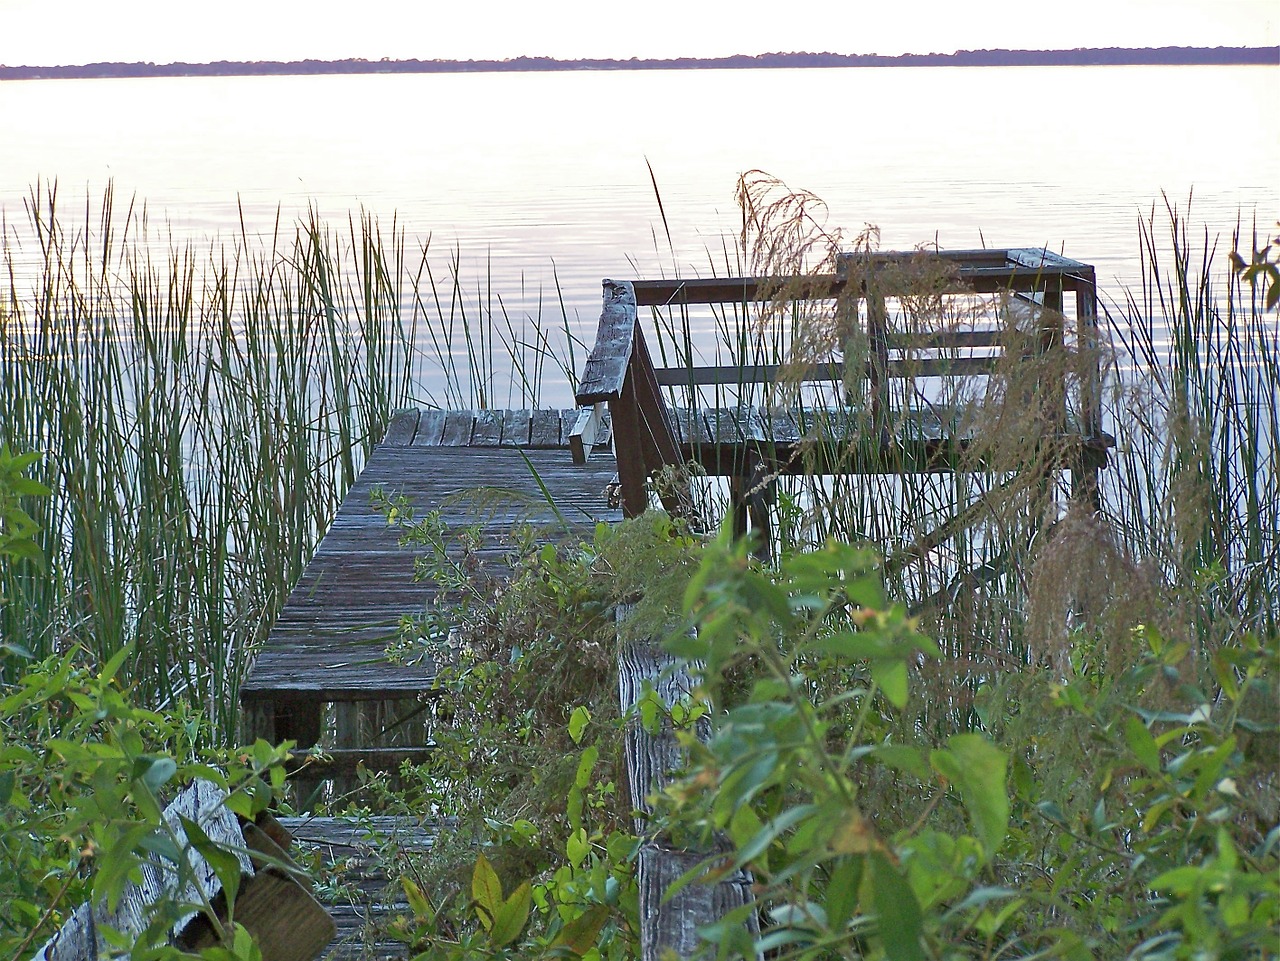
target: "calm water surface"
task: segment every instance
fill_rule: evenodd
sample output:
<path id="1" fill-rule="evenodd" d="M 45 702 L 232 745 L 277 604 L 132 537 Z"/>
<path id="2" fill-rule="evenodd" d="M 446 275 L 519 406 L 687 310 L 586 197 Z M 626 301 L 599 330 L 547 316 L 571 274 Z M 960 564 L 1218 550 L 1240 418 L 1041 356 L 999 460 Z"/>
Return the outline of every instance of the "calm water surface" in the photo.
<path id="1" fill-rule="evenodd" d="M 935 242 L 949 248 L 1045 245 L 1096 265 L 1104 284 L 1132 283 L 1137 277 L 1137 224 L 1165 194 L 1182 205 L 1194 190 L 1191 219 L 1227 236 L 1239 216 L 1266 229 L 1280 217 L 1280 130 L 1271 111 L 1280 93 L 1280 69 L 1270 67 L 1032 67 L 613 72 L 389 76 L 38 81 L 0 83 L 0 206 L 12 238 L 31 184 L 56 177 L 68 213 L 113 180 L 117 195 L 146 201 L 153 227 L 166 219 L 175 237 L 214 238 L 235 230 L 238 200 L 253 231 L 268 231 L 279 210 L 287 221 L 314 203 L 325 217 L 340 220 L 362 207 L 430 242 L 444 264 L 455 247 L 474 287 L 489 264 L 508 310 L 534 314 L 540 291 L 550 301 L 557 276 L 570 312 L 588 328 L 595 322 L 601 277 L 706 272 L 739 221 L 732 194 L 738 173 L 759 167 L 826 199 L 834 226 L 879 225 L 886 249 Z M 669 250 L 646 163 L 657 177 L 674 244 Z"/>

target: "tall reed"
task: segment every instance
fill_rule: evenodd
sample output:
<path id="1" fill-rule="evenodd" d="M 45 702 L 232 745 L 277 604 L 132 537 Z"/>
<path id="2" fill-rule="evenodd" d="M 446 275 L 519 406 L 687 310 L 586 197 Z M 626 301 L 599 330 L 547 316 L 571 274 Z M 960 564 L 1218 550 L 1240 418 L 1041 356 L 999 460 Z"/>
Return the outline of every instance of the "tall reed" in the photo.
<path id="1" fill-rule="evenodd" d="M 1228 267 L 1227 253 L 1258 246 L 1257 228 L 1237 227 L 1229 240 L 1231 251 L 1219 250 L 1221 240 L 1204 231 L 1193 235 L 1188 216 L 1167 201 L 1160 216 L 1154 211 L 1139 227 L 1144 276 L 1140 288 L 1124 291 L 1121 301 L 1107 312 L 1116 353 L 1113 400 L 1119 447 L 1105 478 L 1108 509 L 1128 553 L 1148 561 L 1175 593 L 1195 641 L 1213 646 L 1244 630 L 1272 637 L 1280 627 L 1280 409 L 1280 311 L 1265 306 L 1265 289 L 1253 287 Z"/>
<path id="2" fill-rule="evenodd" d="M 515 398 L 532 407 L 549 370 L 559 370 L 559 324 L 508 320 L 488 302 L 472 300 L 454 269 L 437 280 L 424 246 L 412 254 L 402 228 L 363 213 L 336 231 L 313 211 L 295 226 L 276 223 L 268 237 L 253 236 L 242 222 L 238 236 L 210 244 L 180 243 L 149 225 L 145 207 L 120 208 L 109 188 L 99 204 L 68 213 L 52 184 L 31 191 L 24 223 L 4 224 L 3 260 L 8 282 L 0 308 L 0 444 L 43 453 L 40 479 L 56 493 L 31 509 L 40 515 L 48 571 L 16 564 L 0 570 L 0 635 L 38 656 L 79 644 L 101 660 L 130 645 L 129 674 L 143 702 L 158 708 L 183 697 L 205 710 L 215 737 L 228 738 L 236 730 L 238 689 L 255 652 L 365 459 L 397 408 L 412 404 L 478 407 Z M 468 332 L 463 374 L 458 369 L 459 324 Z M 0 677 L 12 678 L 20 662 L 0 663 Z"/>
<path id="3" fill-rule="evenodd" d="M 948 657 L 927 670 L 924 713 L 948 725 L 962 723 L 978 689 L 997 672 L 1043 666 L 1060 672 L 1099 658 L 1124 657 L 1131 627 L 1146 620 L 1210 651 L 1238 640 L 1242 631 L 1276 632 L 1280 591 L 1277 385 L 1280 381 L 1279 316 L 1235 274 L 1208 236 L 1193 244 L 1185 213 L 1172 205 L 1140 226 L 1143 273 L 1140 289 L 1101 296 L 1107 323 L 1097 344 L 1066 315 L 1063 348 L 1030 365 L 1025 350 L 1007 349 L 993 376 L 941 385 L 905 378 L 896 382 L 890 434 L 927 426 L 904 410 L 928 410 L 975 439 L 973 449 L 993 470 L 960 455 L 945 473 L 870 474 L 832 470 L 778 478 L 781 491 L 772 522 L 791 545 L 828 537 L 873 544 L 883 550 L 893 593 L 917 612 Z M 801 369 L 832 359 L 863 368 L 866 346 L 857 336 L 867 317 L 842 317 L 837 301 L 797 302 L 782 288 L 771 303 L 730 305 L 705 317 L 688 308 L 665 308 L 653 314 L 659 353 L 667 364 L 789 363 Z M 712 272 L 780 276 L 836 270 L 838 253 L 871 253 L 876 243 L 874 227 L 851 239 L 828 225 L 819 199 L 753 171 L 739 186 L 744 228 L 737 244 L 712 263 Z M 1061 469 L 1063 450 L 1043 440 L 1048 413 L 1079 419 L 1081 363 L 1104 363 L 1104 429 L 1118 440 L 1101 475 L 1102 513 L 1095 519 L 1072 495 L 1073 476 Z M 806 394 L 785 382 L 772 389 L 750 384 L 672 390 L 671 404 L 712 410 L 744 404 L 830 407 L 831 429 L 850 438 L 848 467 L 857 459 L 859 443 L 881 438 L 859 400 L 867 385 L 857 378 Z M 910 295 L 890 300 L 890 329 L 900 334 L 996 325 L 1015 339 L 1033 307 L 1012 299 L 941 296 L 947 279 L 920 275 Z M 1233 250 L 1254 241 L 1236 232 Z"/>

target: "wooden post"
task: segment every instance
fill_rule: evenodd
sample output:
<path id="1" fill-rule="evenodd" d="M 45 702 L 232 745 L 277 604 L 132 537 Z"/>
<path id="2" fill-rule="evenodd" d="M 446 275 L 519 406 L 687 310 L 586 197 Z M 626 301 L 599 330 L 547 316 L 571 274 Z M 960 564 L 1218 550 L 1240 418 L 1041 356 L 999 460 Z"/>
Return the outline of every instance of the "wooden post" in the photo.
<path id="1" fill-rule="evenodd" d="M 653 364 L 637 319 L 635 294 L 631 282 L 603 280 L 603 307 L 595 344 L 585 367 L 575 399 L 580 406 L 608 402 L 625 514 L 636 517 L 648 507 L 645 483 L 650 472 L 664 466 L 682 463 L 671 416 L 664 403 Z M 666 496 L 663 504 L 673 513 L 678 513 L 693 501 L 686 493 Z"/>
<path id="2" fill-rule="evenodd" d="M 644 839 L 638 864 L 641 949 L 641 961 L 661 961 L 672 954 L 681 959 L 692 957 L 699 945 L 697 930 L 750 902 L 750 879 L 741 874 L 718 884 L 690 883 L 668 899 L 667 890 L 677 878 L 715 854 L 715 850 L 681 850 L 653 831 L 648 822 L 653 809 L 647 798 L 667 786 L 688 761 L 668 721 L 653 735 L 640 726 L 637 706 L 648 689 L 668 708 L 688 698 L 695 684 L 682 662 L 665 653 L 652 638 L 620 642 L 618 671 L 620 703 L 627 725 L 623 738 L 637 831 Z M 705 741 L 711 729 L 705 717 L 698 722 L 697 735 Z M 616 613 L 619 623 L 629 617 L 633 607 L 622 605 Z M 748 923 L 754 934 L 758 929 L 754 917 Z"/>
<path id="3" fill-rule="evenodd" d="M 1091 266 L 1081 271 L 1076 288 L 1077 345 L 1080 368 L 1080 431 L 1083 436 L 1073 466 L 1073 497 L 1088 504 L 1095 513 L 1101 509 L 1099 474 L 1106 455 L 1097 449 L 1103 438 L 1101 411 L 1101 363 L 1098 333 L 1096 285 L 1095 271 Z"/>

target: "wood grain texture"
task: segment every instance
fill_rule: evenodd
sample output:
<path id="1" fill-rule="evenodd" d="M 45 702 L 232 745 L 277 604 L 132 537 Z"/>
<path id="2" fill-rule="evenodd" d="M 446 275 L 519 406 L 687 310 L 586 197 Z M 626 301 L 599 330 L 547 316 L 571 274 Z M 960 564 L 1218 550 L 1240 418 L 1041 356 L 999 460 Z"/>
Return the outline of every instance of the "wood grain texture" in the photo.
<path id="1" fill-rule="evenodd" d="M 227 794 L 211 781 L 196 781 L 182 791 L 164 810 L 163 816 L 179 847 L 186 853 L 191 869 L 190 875 L 181 877 L 170 862 L 156 856 L 143 864 L 140 879 L 128 883 L 115 910 L 109 910 L 104 903 L 83 903 L 34 957 L 33 961 L 96 961 L 107 946 L 100 933 L 104 925 L 128 937 L 140 934 L 150 921 L 150 907 L 162 899 L 191 904 L 214 900 L 221 890 L 221 884 L 211 865 L 189 844 L 181 821 L 184 817 L 198 824 L 215 843 L 236 852 L 244 874 L 253 874 L 254 868 L 244 848 L 244 839 L 235 815 L 223 804 Z M 174 924 L 175 936 L 195 916 L 193 911 Z"/>
<path id="2" fill-rule="evenodd" d="M 502 556 L 505 539 L 515 524 L 527 521 L 550 538 L 565 534 L 544 499 L 530 466 L 553 495 L 563 516 L 587 529 L 596 521 L 620 520 L 620 512 L 607 508 L 603 491 L 615 472 L 612 458 L 597 455 L 587 466 L 574 466 L 566 449 L 521 451 L 507 448 L 378 447 L 347 497 L 279 617 L 241 692 L 246 707 L 258 702 L 374 700 L 417 696 L 429 688 L 434 674 L 430 666 L 390 665 L 385 656 L 386 645 L 397 637 L 401 617 L 420 611 L 439 589 L 433 584 L 414 580 L 413 549 L 398 544 L 398 533 L 370 501 L 374 489 L 404 495 L 419 514 L 439 509 L 442 523 L 450 530 L 479 524 L 495 561 Z M 482 485 L 513 492 L 513 499 L 481 508 L 467 492 Z"/>
<path id="3" fill-rule="evenodd" d="M 621 396 L 633 347 L 636 318 L 636 296 L 631 282 L 603 280 L 603 306 L 595 342 L 579 383 L 576 400 L 580 407 L 602 401 L 615 400 Z"/>
<path id="4" fill-rule="evenodd" d="M 393 446 L 402 446 L 412 444 L 419 423 L 420 413 L 419 409 L 398 410 L 392 417 L 382 443 Z"/>
<path id="5" fill-rule="evenodd" d="M 667 718 L 656 732 L 640 725 L 637 706 L 650 690 L 666 708 L 687 700 L 695 685 L 688 663 L 667 654 L 653 638 L 634 640 L 620 640 L 618 663 L 619 702 L 626 725 L 624 732 L 624 750 L 637 833 L 644 838 L 638 863 L 641 961 L 659 961 L 672 955 L 687 959 L 698 953 L 700 939 L 696 931 L 751 901 L 750 877 L 740 872 L 719 883 L 692 882 L 668 897 L 670 885 L 689 871 L 722 853 L 720 848 L 693 850 L 676 848 L 666 837 L 655 834 L 650 824 L 650 797 L 671 784 L 688 760 Z M 696 736 L 705 741 L 710 735 L 710 720 L 704 716 L 697 721 Z M 620 624 L 630 616 L 634 607 L 622 604 L 615 613 Z M 752 933 L 759 931 L 754 916 L 747 924 Z"/>
<path id="6" fill-rule="evenodd" d="M 293 837 L 293 848 L 300 858 L 319 861 L 325 869 L 334 871 L 341 884 L 328 886 L 319 898 L 336 924 L 336 933 L 323 957 L 327 961 L 379 961 L 406 958 L 406 945 L 389 937 L 388 924 L 394 917 L 410 913 L 396 878 L 387 876 L 386 865 L 422 856 L 430 850 L 438 833 L 446 828 L 434 823 L 423 824 L 415 819 L 378 815 L 356 818 L 326 817 L 281 819 L 281 823 Z M 438 892 L 427 892 L 434 899 Z"/>

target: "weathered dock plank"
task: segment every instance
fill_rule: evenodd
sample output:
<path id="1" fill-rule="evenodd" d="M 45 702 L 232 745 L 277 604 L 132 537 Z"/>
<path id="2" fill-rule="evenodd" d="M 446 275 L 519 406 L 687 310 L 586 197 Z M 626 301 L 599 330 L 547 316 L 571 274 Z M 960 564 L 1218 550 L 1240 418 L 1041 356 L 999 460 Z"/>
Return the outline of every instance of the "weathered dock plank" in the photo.
<path id="1" fill-rule="evenodd" d="M 603 491 L 615 471 L 612 459 L 604 456 L 584 467 L 572 464 L 567 450 L 382 445 L 374 452 L 285 606 L 241 691 L 243 702 L 325 702 L 416 697 L 431 686 L 431 667 L 389 664 L 383 652 L 396 635 L 402 616 L 422 610 L 438 591 L 434 584 L 414 581 L 413 549 L 399 545 L 398 534 L 372 502 L 374 490 L 404 497 L 419 515 L 437 509 L 446 528 L 480 527 L 498 562 L 502 540 L 518 522 L 546 528 L 548 538 L 559 536 L 557 516 L 544 501 L 539 480 L 551 492 L 563 517 L 586 524 L 620 519 L 617 511 L 607 507 Z M 470 498 L 468 492 L 480 487 L 512 492 L 512 498 Z"/>
<path id="2" fill-rule="evenodd" d="M 315 870 L 332 873 L 334 883 L 324 885 L 322 899 L 338 930 L 324 957 L 326 961 L 374 961 L 378 959 L 405 958 L 407 946 L 389 936 L 388 927 L 393 918 L 410 913 L 399 885 L 388 875 L 387 865 L 400 859 L 412 859 L 428 852 L 442 826 L 432 823 L 422 824 L 413 819 L 377 815 L 358 818 L 282 818 L 281 823 L 291 834 L 296 855 Z"/>

